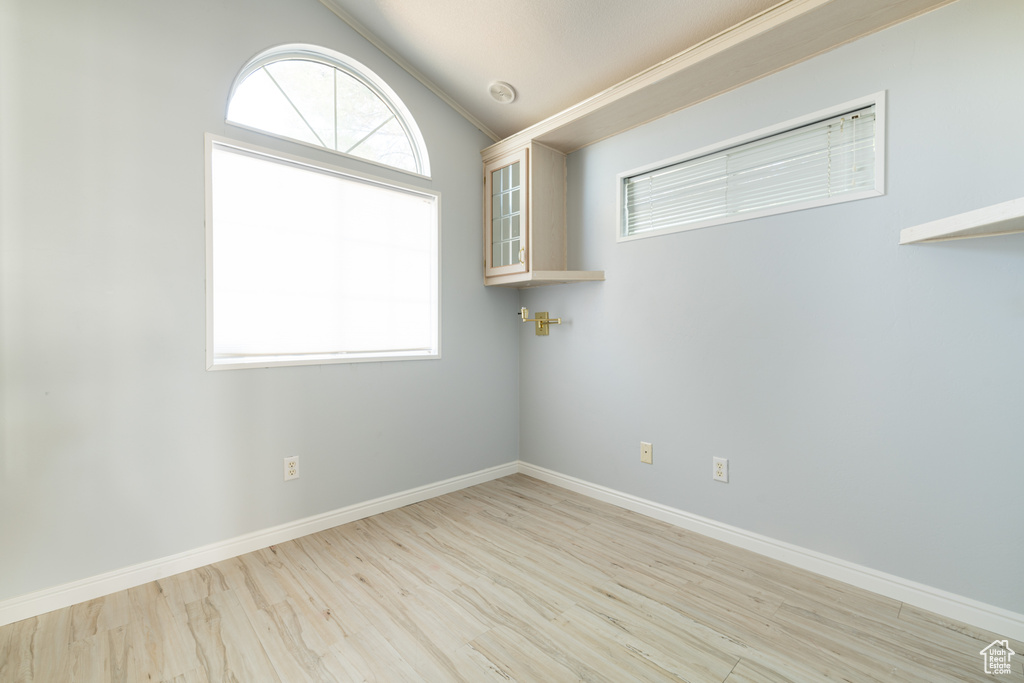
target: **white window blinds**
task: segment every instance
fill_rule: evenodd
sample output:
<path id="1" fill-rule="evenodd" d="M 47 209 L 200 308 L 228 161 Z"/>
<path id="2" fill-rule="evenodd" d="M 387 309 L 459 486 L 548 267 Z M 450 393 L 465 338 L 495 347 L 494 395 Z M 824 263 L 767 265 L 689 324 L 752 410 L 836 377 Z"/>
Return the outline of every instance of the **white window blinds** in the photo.
<path id="1" fill-rule="evenodd" d="M 221 367 L 437 357 L 439 353 L 438 306 L 438 199 L 435 194 L 341 173 L 325 167 L 291 161 L 210 140 L 208 144 L 211 164 L 208 231 L 209 367 Z"/>
<path id="2" fill-rule="evenodd" d="M 656 169 L 622 178 L 622 237 L 675 231 L 805 208 L 881 194 L 876 183 L 876 105 L 868 106 Z"/>

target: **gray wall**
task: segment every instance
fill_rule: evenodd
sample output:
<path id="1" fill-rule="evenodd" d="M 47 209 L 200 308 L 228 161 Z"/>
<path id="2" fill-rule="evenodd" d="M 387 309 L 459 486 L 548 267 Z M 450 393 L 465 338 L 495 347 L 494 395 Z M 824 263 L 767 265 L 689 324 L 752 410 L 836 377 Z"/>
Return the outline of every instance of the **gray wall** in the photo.
<path id="1" fill-rule="evenodd" d="M 480 150 L 489 140 L 314 0 L 177 0 L 173 2 L 0 0 L 0 387 L 0 600 L 165 556 L 390 493 L 513 461 L 518 455 L 516 293 L 481 287 Z M 250 57 L 269 46 L 292 42 L 316 43 L 349 55 L 371 68 L 393 87 L 412 111 L 429 147 L 434 179 L 426 185 L 442 193 L 442 360 L 206 372 L 205 367 L 204 132 L 266 144 L 266 139 L 223 124 L 231 79 Z M 282 482 L 282 458 L 301 455 L 302 479 Z M 379 176 L 388 172 L 352 164 Z"/>
<path id="2" fill-rule="evenodd" d="M 1024 611 L 1021 544 L 1024 382 L 1024 235 L 915 247 L 896 247 L 900 228 L 1022 196 L 1024 141 L 1021 131 L 1024 6 L 1015 0 L 965 0 L 700 105 L 570 156 L 570 268 L 606 268 L 608 282 L 527 290 L 520 303 L 568 319 L 544 339 L 516 321 L 517 293 L 481 287 L 479 150 L 488 140 L 313 0 L 182 0 L 176 2 L 0 0 L 0 601 L 521 457 L 529 462 L 1009 609 Z M 216 372 L 204 371 L 203 132 L 268 143 L 222 123 L 227 89 L 244 61 L 269 46 L 290 42 L 317 43 L 351 56 L 378 72 L 404 99 L 424 131 L 442 204 L 442 360 Z M 614 242 L 616 173 L 882 89 L 889 90 L 888 194 L 881 198 L 622 244 Z M 730 457 L 732 483 L 711 482 L 711 455 Z M 302 479 L 281 482 L 281 458 L 301 455 Z M 655 466 L 639 465 L 638 441 L 655 442 Z"/>
<path id="3" fill-rule="evenodd" d="M 544 339 L 520 329 L 521 458 L 525 461 L 853 562 L 1019 612 L 1024 612 L 1024 545 L 1020 526 L 1024 508 L 1024 234 L 923 246 L 897 246 L 900 229 L 1024 195 L 1024 80 L 1024 4 L 1016 0 L 963 0 L 709 101 L 576 152 L 569 159 L 570 267 L 606 270 L 607 282 L 538 289 L 523 294 L 522 305 L 570 319 Z M 884 197 L 631 242 L 616 244 L 616 174 L 881 90 L 888 90 L 888 193 Z M 730 484 L 711 481 L 711 458 L 717 455 L 731 460 Z M 639 464 L 640 440 L 654 442 L 654 466 Z"/>

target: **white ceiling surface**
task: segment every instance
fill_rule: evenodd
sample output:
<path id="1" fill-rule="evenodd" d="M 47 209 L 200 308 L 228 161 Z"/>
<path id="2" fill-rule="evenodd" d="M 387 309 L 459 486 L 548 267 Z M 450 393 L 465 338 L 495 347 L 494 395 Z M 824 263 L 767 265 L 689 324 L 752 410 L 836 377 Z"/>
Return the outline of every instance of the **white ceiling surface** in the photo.
<path id="1" fill-rule="evenodd" d="M 324 0 L 344 12 L 500 138 L 504 138 L 584 100 L 777 4 L 779 0 L 468 0 Z M 489 97 L 488 86 L 494 81 L 506 81 L 515 87 L 518 97 L 512 104 L 499 104 Z"/>

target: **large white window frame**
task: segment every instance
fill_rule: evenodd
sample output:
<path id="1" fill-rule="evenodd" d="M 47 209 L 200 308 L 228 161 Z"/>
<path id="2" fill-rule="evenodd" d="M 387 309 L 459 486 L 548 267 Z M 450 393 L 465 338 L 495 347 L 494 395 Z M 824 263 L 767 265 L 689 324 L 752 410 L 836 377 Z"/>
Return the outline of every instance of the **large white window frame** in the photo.
<path id="1" fill-rule="evenodd" d="M 617 176 L 618 218 L 616 222 L 616 236 L 618 243 L 709 227 L 884 195 L 885 191 L 886 92 L 882 91 L 801 117 L 777 124 L 718 143 L 621 173 Z M 705 157 L 803 127 L 811 124 L 865 108 L 873 105 L 875 109 L 874 167 L 873 185 L 866 189 L 805 201 L 769 207 L 757 210 L 725 215 L 663 229 L 656 229 L 627 235 L 626 214 L 626 181 L 632 178 L 688 161 Z"/>
<path id="2" fill-rule="evenodd" d="M 431 359 L 440 358 L 440 212 L 441 198 L 439 193 L 356 172 L 342 168 L 207 133 L 206 138 L 206 232 L 207 370 L 302 365 L 318 365 L 336 363 Z M 423 227 L 430 232 L 429 276 L 430 318 L 429 343 L 426 348 L 404 349 L 362 349 L 358 351 L 312 349 L 309 353 L 294 353 L 236 354 L 228 358 L 217 350 L 217 255 L 215 251 L 217 225 L 216 220 L 217 207 L 214 162 L 214 150 L 227 151 L 260 159 L 289 168 L 312 172 L 347 182 L 352 182 L 427 199 L 433 204 L 429 225 Z M 349 323 L 353 325 L 371 324 L 369 320 L 351 319 Z"/>

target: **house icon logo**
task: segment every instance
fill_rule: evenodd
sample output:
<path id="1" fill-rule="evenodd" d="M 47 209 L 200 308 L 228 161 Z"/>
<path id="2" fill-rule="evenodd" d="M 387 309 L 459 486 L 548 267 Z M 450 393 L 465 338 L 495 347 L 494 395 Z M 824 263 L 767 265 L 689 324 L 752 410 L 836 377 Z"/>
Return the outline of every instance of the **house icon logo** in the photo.
<path id="1" fill-rule="evenodd" d="M 984 673 L 992 675 L 1011 674 L 1011 668 L 1010 659 L 1015 653 L 1010 649 L 1008 640 L 996 640 L 979 652 L 984 657 Z"/>

